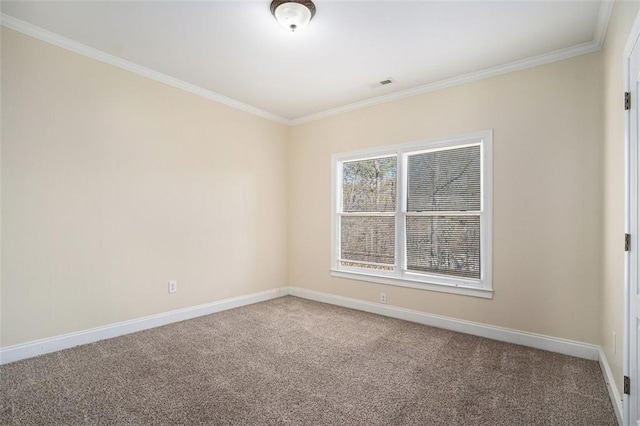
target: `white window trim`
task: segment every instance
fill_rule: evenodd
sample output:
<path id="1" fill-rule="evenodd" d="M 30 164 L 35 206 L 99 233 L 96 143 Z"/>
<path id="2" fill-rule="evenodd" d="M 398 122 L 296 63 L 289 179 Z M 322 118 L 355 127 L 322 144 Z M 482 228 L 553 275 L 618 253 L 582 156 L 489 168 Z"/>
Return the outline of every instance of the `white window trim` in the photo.
<path id="1" fill-rule="evenodd" d="M 492 299 L 493 295 L 492 278 L 492 130 L 450 137 L 405 143 L 387 147 L 367 149 L 343 153 L 332 154 L 331 181 L 331 260 L 330 275 L 336 277 L 413 288 Z M 403 271 L 401 266 L 406 264 L 404 234 L 396 231 L 396 271 L 372 273 L 358 268 L 339 267 L 339 261 L 337 257 L 339 236 L 340 231 L 337 226 L 341 197 L 340 187 L 342 180 L 342 163 L 347 161 L 369 159 L 392 155 L 398 155 L 397 170 L 398 181 L 397 188 L 397 205 L 401 208 L 396 216 L 396 229 L 403 229 L 402 221 L 406 214 L 406 205 L 401 201 L 405 198 L 407 181 L 406 176 L 406 153 L 411 153 L 455 146 L 473 145 L 481 143 L 481 174 L 482 202 L 480 218 L 481 276 L 479 280 L 457 277 L 425 274 Z"/>

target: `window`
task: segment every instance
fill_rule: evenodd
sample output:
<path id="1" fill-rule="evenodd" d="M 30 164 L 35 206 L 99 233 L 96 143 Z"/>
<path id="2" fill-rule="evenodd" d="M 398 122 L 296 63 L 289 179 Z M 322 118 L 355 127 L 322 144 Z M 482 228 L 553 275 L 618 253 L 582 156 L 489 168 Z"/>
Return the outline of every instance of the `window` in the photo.
<path id="1" fill-rule="evenodd" d="M 332 258 L 332 275 L 347 278 L 492 298 L 491 272 L 491 131 L 440 140 L 406 144 L 384 148 L 333 155 Z"/>

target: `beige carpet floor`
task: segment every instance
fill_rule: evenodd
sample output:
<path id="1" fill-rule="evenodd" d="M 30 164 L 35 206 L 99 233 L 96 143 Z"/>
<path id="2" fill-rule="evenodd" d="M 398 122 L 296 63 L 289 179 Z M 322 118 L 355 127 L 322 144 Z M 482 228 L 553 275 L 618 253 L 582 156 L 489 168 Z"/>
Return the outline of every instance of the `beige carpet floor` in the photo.
<path id="1" fill-rule="evenodd" d="M 617 424 L 599 366 L 596 362 L 495 341 L 291 297 L 286 297 L 1 366 L 0 369 L 0 425 L 202 425 L 206 424 L 375 425 L 611 425 Z"/>

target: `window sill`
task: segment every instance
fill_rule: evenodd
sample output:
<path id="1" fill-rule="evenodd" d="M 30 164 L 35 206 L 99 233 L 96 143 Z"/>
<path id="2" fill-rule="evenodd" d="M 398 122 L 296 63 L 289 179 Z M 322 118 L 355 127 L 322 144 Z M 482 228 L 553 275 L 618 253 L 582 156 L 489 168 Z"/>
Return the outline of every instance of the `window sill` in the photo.
<path id="1" fill-rule="evenodd" d="M 334 277 L 371 282 L 376 283 L 433 291 L 456 294 L 489 299 L 493 299 L 493 290 L 456 285 L 436 284 L 420 281 L 407 279 L 403 279 L 387 276 L 379 276 L 355 272 L 350 272 L 334 269 L 330 269 L 330 275 Z"/>

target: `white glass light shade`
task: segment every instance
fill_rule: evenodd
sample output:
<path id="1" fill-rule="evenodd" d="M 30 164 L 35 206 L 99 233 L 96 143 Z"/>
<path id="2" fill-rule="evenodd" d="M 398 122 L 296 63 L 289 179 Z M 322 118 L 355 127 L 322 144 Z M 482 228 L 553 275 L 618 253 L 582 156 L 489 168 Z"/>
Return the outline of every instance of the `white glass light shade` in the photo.
<path id="1" fill-rule="evenodd" d="M 281 26 L 292 31 L 303 28 L 310 22 L 312 15 L 310 9 L 300 3 L 292 2 L 287 2 L 280 5 L 275 9 L 274 14 L 275 17 Z"/>

